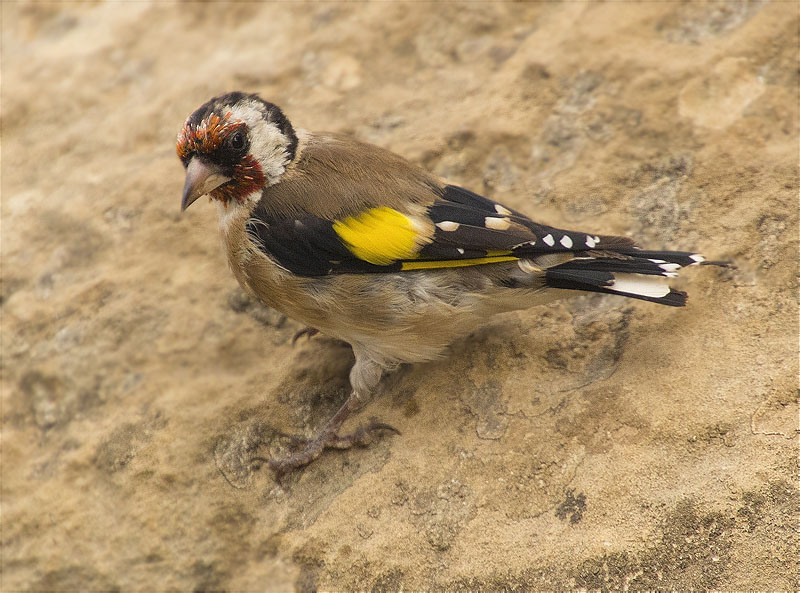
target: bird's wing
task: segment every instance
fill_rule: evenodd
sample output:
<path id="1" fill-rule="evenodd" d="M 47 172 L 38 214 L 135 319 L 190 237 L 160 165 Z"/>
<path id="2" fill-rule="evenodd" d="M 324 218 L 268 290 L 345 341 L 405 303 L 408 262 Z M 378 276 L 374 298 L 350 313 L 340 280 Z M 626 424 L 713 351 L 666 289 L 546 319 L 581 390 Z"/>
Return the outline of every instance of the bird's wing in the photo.
<path id="1" fill-rule="evenodd" d="M 461 187 L 440 184 L 429 174 L 387 151 L 339 137 L 329 137 L 306 150 L 287 179 L 268 189 L 246 224 L 250 241 L 284 268 L 300 276 L 321 276 L 346 273 L 384 273 L 516 263 L 501 280 L 509 286 L 522 286 L 545 277 L 547 287 L 619 293 L 667 304 L 682 305 L 686 295 L 655 285 L 652 276 L 673 277 L 679 268 L 702 262 L 702 256 L 688 252 L 639 250 L 630 238 L 564 230 L 534 222 L 529 217 Z"/>
<path id="2" fill-rule="evenodd" d="M 259 205 L 246 225 L 251 240 L 286 269 L 298 275 L 315 276 L 339 273 L 374 273 L 472 266 L 526 259 L 534 262 L 543 269 L 572 262 L 573 267 L 582 265 L 572 261 L 583 256 L 594 260 L 595 268 L 604 266 L 600 260 L 613 259 L 615 270 L 624 265 L 625 253 L 636 249 L 631 240 L 623 237 L 601 236 L 562 230 L 536 223 L 523 215 L 465 189 L 450 185 L 442 188 L 428 206 L 420 204 L 397 209 L 382 205 L 364 208 L 354 214 L 331 219 L 304 213 L 293 216 L 276 218 Z M 636 273 L 661 274 L 667 270 L 650 261 L 648 266 L 636 265 Z"/>

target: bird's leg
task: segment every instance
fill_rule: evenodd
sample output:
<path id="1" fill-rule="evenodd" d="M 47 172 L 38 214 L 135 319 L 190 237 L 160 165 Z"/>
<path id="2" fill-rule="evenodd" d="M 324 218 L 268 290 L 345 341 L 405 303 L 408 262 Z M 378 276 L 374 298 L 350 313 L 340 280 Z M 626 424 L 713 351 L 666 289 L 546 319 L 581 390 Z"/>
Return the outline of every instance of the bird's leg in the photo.
<path id="1" fill-rule="evenodd" d="M 321 455 L 326 448 L 347 449 L 356 446 L 366 446 L 371 443 L 374 433 L 385 430 L 400 434 L 394 427 L 384 423 L 372 422 L 347 435 L 338 435 L 340 428 L 351 413 L 363 404 L 363 394 L 372 392 L 379 381 L 383 370 L 381 366 L 370 359 L 360 357 L 356 350 L 356 362 L 350 374 L 350 379 L 353 390 L 345 402 L 313 439 L 294 438 L 295 442 L 305 443 L 305 447 L 300 451 L 282 459 L 259 460 L 267 462 L 272 470 L 279 476 L 309 464 Z"/>
<path id="2" fill-rule="evenodd" d="M 293 437 L 294 442 L 305 443 L 305 447 L 300 451 L 282 459 L 272 459 L 266 460 L 270 468 L 279 476 L 307 465 L 319 457 L 326 448 L 339 449 L 346 449 L 356 446 L 368 446 L 372 441 L 374 433 L 385 430 L 400 434 L 394 427 L 384 423 L 372 422 L 365 426 L 360 427 L 352 433 L 345 435 L 339 435 L 338 432 L 344 422 L 351 412 L 359 406 L 359 401 L 353 393 L 313 439 L 304 439 Z"/>

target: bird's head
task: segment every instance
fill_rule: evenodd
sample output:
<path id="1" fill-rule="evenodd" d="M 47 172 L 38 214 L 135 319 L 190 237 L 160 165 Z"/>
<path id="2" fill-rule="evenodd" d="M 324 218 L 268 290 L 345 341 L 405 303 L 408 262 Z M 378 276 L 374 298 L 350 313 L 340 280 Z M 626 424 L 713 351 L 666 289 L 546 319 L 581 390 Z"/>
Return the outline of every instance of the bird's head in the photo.
<path id="1" fill-rule="evenodd" d="M 263 189 L 277 182 L 287 166 L 294 158 L 298 140 L 292 125 L 277 106 L 263 100 L 258 95 L 235 92 L 212 98 L 189 116 L 177 138 L 177 153 L 187 171 L 181 205 L 182 211 L 200 197 L 207 194 L 225 206 L 245 205 L 260 198 Z"/>

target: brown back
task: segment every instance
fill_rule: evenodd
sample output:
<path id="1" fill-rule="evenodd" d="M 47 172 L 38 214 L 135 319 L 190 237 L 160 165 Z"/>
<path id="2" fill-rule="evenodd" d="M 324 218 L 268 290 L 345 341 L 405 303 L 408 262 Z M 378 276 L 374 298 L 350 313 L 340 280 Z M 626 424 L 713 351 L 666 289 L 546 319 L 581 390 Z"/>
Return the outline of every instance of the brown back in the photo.
<path id="1" fill-rule="evenodd" d="M 390 151 L 338 134 L 319 133 L 310 135 L 298 158 L 290 164 L 280 182 L 266 189 L 262 203 L 270 216 L 283 217 L 307 213 L 331 220 L 351 215 L 370 207 L 387 206 L 409 214 L 409 204 L 429 205 L 440 195 L 441 185 L 434 176 Z"/>

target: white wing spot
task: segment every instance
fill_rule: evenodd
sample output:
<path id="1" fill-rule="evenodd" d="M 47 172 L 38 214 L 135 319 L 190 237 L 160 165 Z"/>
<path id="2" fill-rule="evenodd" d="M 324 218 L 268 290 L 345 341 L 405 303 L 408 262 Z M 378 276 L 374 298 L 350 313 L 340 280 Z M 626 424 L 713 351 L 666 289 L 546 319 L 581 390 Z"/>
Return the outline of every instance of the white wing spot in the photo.
<path id="1" fill-rule="evenodd" d="M 463 248 L 457 248 L 458 253 L 462 255 L 464 255 L 465 251 Z"/>
<path id="2" fill-rule="evenodd" d="M 495 204 L 495 209 L 497 213 L 502 215 L 504 216 L 508 216 L 512 215 L 512 212 L 503 206 L 499 204 Z"/>
<path id="3" fill-rule="evenodd" d="M 699 254 L 694 254 L 689 256 L 691 260 L 692 260 L 697 264 L 701 263 L 701 262 L 705 261 L 705 257 L 703 255 Z"/>
<path id="4" fill-rule="evenodd" d="M 534 246 L 536 242 L 535 238 L 534 240 L 528 241 L 514 245 L 511 248 L 512 250 L 527 246 Z"/>
<path id="5" fill-rule="evenodd" d="M 586 246 L 590 248 L 594 248 L 596 244 L 596 242 L 593 237 L 587 235 L 585 240 Z"/>
<path id="6" fill-rule="evenodd" d="M 573 246 L 573 242 L 571 238 L 567 235 L 565 235 L 561 238 L 560 242 L 562 246 L 568 249 L 572 247 Z"/>
<path id="7" fill-rule="evenodd" d="M 555 243 L 554 239 L 551 234 L 548 234 L 542 238 L 542 241 L 549 246 L 553 247 Z"/>
<path id="8" fill-rule="evenodd" d="M 485 217 L 485 224 L 486 228 L 497 230 L 505 230 L 509 228 L 511 223 L 509 218 Z"/>
<path id="9" fill-rule="evenodd" d="M 458 229 L 460 225 L 459 223 L 451 221 L 444 221 L 436 223 L 437 227 L 444 231 L 454 231 Z"/>
<path id="10" fill-rule="evenodd" d="M 680 264 L 674 263 L 663 263 L 658 266 L 666 272 L 675 272 L 681 268 L 682 267 Z"/>

